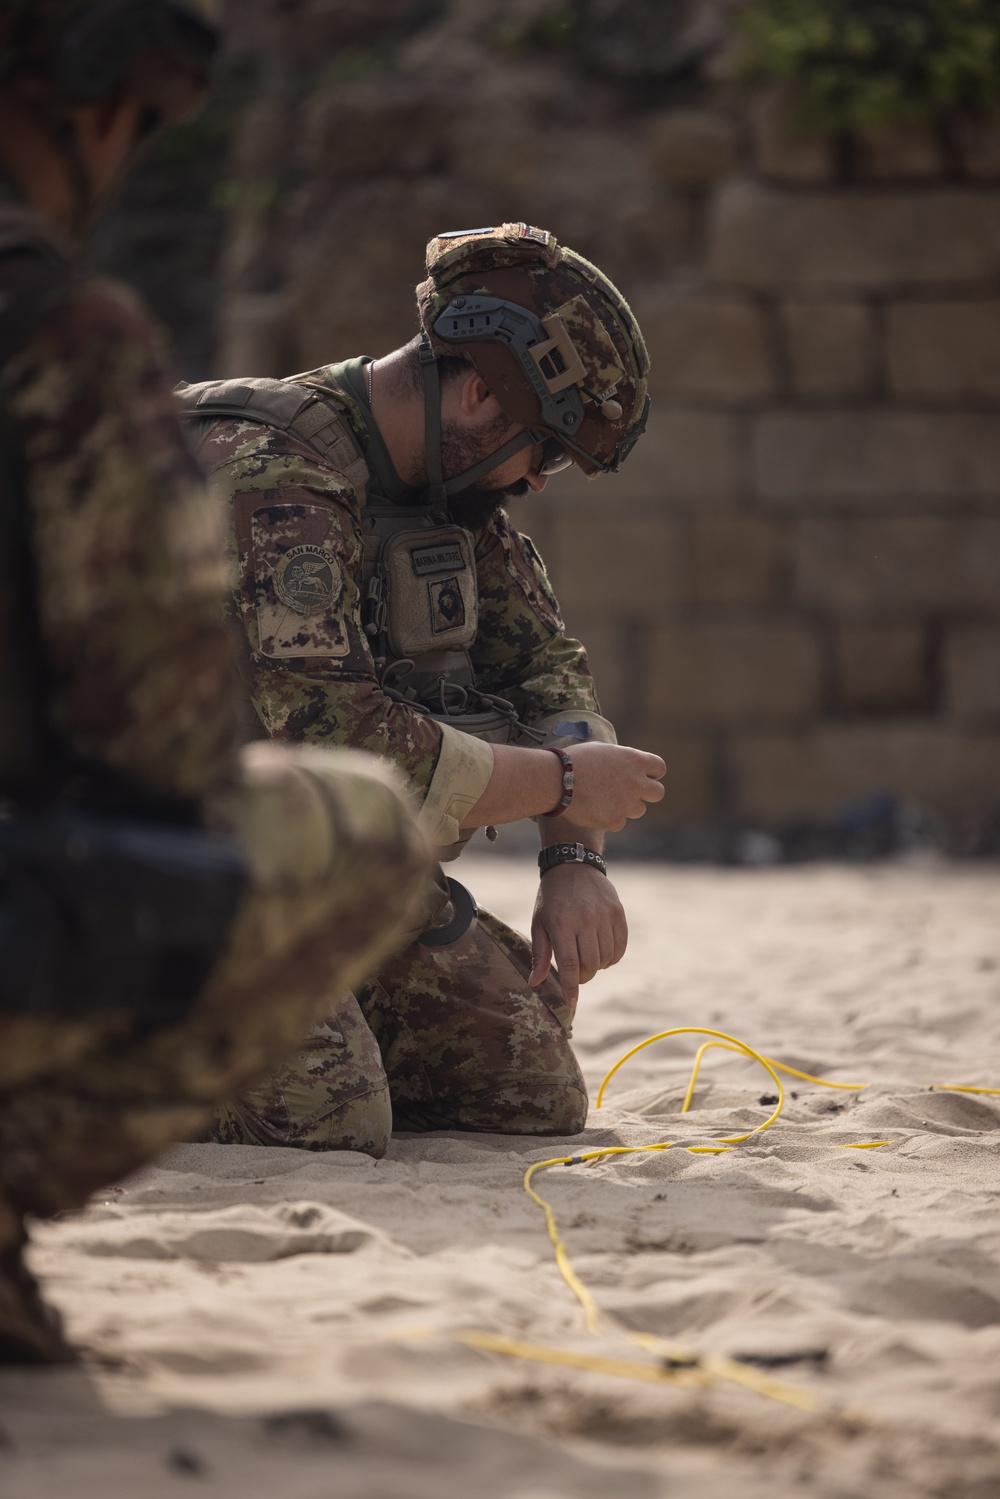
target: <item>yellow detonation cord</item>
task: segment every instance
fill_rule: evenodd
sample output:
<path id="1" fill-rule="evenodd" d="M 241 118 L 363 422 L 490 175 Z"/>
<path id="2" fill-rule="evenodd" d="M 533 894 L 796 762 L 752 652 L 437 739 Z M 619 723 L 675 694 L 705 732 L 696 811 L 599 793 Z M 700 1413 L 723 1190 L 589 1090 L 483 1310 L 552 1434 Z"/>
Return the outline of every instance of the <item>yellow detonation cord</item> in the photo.
<path id="1" fill-rule="evenodd" d="M 680 1035 L 704 1035 L 710 1038 L 698 1048 L 680 1113 L 689 1113 L 705 1053 L 715 1048 L 743 1055 L 759 1063 L 777 1089 L 777 1102 L 769 1118 L 745 1133 L 722 1137 L 711 1144 L 678 1146 L 672 1140 L 632 1147 L 616 1146 L 540 1161 L 528 1168 L 523 1179 L 523 1189 L 543 1213 L 559 1273 L 583 1309 L 586 1328 L 590 1333 L 599 1333 L 601 1314 L 598 1304 L 573 1267 L 552 1206 L 532 1185 L 535 1175 L 557 1166 L 576 1166 L 613 1157 L 682 1148 L 692 1154 L 722 1154 L 770 1128 L 782 1115 L 786 1095 L 779 1073 L 822 1087 L 858 1093 L 869 1085 L 864 1083 L 841 1083 L 819 1078 L 766 1057 L 741 1040 L 716 1029 L 689 1026 L 672 1028 L 649 1037 L 626 1052 L 606 1074 L 597 1093 L 596 1108 L 601 1109 L 608 1083 L 627 1062 L 651 1044 Z M 657 1357 L 654 1364 L 598 1356 L 470 1331 L 458 1336 L 466 1345 L 512 1357 L 684 1388 L 706 1387 L 721 1379 L 738 1384 L 764 1397 L 811 1412 L 821 1411 L 823 1403 L 809 1392 L 770 1377 L 736 1361 L 725 1358 L 701 1357 L 646 1333 L 629 1334 L 632 1344 Z M 932 1085 L 942 1091 L 1000 1095 L 1000 1089 L 966 1086 Z M 830 1147 L 837 1149 L 875 1150 L 891 1143 L 883 1139 Z"/>

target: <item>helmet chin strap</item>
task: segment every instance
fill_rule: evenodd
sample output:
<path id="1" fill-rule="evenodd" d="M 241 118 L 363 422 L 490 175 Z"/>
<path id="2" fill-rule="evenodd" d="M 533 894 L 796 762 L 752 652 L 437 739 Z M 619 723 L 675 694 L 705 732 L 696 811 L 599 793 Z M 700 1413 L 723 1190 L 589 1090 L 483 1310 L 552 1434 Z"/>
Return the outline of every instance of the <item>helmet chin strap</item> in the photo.
<path id="1" fill-rule="evenodd" d="M 419 351 L 424 393 L 425 440 L 425 461 L 428 477 L 427 492 L 432 508 L 443 513 L 447 513 L 447 502 L 452 496 L 465 490 L 519 452 L 544 440 L 544 435 L 529 428 L 510 439 L 496 451 L 462 473 L 447 480 L 443 478 L 440 374 L 436 357 L 425 335 L 421 340 Z"/>

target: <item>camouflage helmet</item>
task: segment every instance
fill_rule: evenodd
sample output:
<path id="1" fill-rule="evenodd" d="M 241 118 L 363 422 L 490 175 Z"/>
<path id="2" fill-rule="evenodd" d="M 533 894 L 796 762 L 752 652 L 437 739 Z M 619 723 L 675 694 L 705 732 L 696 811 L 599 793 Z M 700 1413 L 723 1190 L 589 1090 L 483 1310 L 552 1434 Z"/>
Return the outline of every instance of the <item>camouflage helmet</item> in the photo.
<path id="1" fill-rule="evenodd" d="M 0 9 L 0 81 L 36 95 L 74 104 L 92 103 L 126 85 L 160 118 L 170 122 L 188 117 L 203 101 L 220 35 L 214 22 L 217 0 L 5 0 Z"/>
<path id="2" fill-rule="evenodd" d="M 559 245 L 552 234 L 521 222 L 496 227 L 439 234 L 427 246 L 427 278 L 417 289 L 418 312 L 423 333 L 435 355 L 465 356 L 485 381 L 508 417 L 560 447 L 588 475 L 616 471 L 645 429 L 648 408 L 647 381 L 649 358 L 643 337 L 624 297 L 599 269 L 574 251 Z"/>

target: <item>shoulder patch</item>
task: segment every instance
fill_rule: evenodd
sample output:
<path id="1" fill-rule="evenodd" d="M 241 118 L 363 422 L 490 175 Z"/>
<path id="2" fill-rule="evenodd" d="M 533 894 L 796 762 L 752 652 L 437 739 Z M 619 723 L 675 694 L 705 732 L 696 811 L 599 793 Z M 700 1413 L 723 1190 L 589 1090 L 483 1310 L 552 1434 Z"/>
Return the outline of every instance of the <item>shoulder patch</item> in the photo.
<path id="1" fill-rule="evenodd" d="M 337 523 L 328 505 L 303 503 L 260 504 L 250 514 L 253 581 L 261 655 L 274 659 L 306 658 L 345 659 L 350 648 L 343 608 L 346 582 L 342 563 L 334 549 Z"/>
<path id="2" fill-rule="evenodd" d="M 342 572 L 336 557 L 326 548 L 310 545 L 300 545 L 292 548 L 283 555 L 273 574 L 274 589 L 279 598 L 297 613 L 306 616 L 332 609 L 340 601 L 344 585 Z"/>

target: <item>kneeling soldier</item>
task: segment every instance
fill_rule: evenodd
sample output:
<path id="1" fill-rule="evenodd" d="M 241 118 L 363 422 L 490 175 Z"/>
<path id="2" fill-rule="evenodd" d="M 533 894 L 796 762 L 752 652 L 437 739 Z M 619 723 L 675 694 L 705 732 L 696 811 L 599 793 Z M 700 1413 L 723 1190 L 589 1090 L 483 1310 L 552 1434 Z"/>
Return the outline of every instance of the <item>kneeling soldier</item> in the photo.
<path id="1" fill-rule="evenodd" d="M 443 861 L 455 858 L 475 828 L 538 817 L 542 873 L 530 946 L 444 875 L 408 946 L 330 1013 L 298 1059 L 221 1111 L 217 1139 L 383 1153 L 391 1128 L 573 1134 L 584 1124 L 588 1098 L 568 1037 L 580 983 L 622 958 L 627 938 L 625 915 L 601 859 L 602 837 L 663 796 L 660 757 L 620 746 L 598 706 L 583 647 L 567 635 L 542 562 L 502 508 L 507 497 L 543 489 L 550 475 L 575 463 L 589 476 L 614 472 L 643 432 L 648 409 L 646 347 L 627 303 L 602 272 L 541 229 L 512 225 L 439 235 L 428 246 L 427 277 L 417 292 L 421 333 L 382 359 L 357 358 L 285 380 L 233 380 L 182 388 L 180 398 L 214 489 L 228 508 L 239 577 L 231 612 L 243 635 L 247 712 L 260 732 L 284 740 L 356 746 L 379 754 L 405 774 L 423 827 Z"/>
<path id="2" fill-rule="evenodd" d="M 231 653 L 221 608 L 226 579 L 222 535 L 181 429 L 150 319 L 129 292 L 82 272 L 70 249 L 152 125 L 188 112 L 203 94 L 215 38 L 205 3 L 137 0 L 8 0 L 0 13 L 0 677 L 0 1362 L 61 1360 L 72 1355 L 23 1263 L 24 1218 L 72 1208 L 173 1141 L 205 1131 L 217 1101 L 273 1066 L 309 1033 L 327 996 L 382 961 L 425 893 L 430 856 L 392 776 L 372 758 L 258 744 L 238 756 Z"/>

